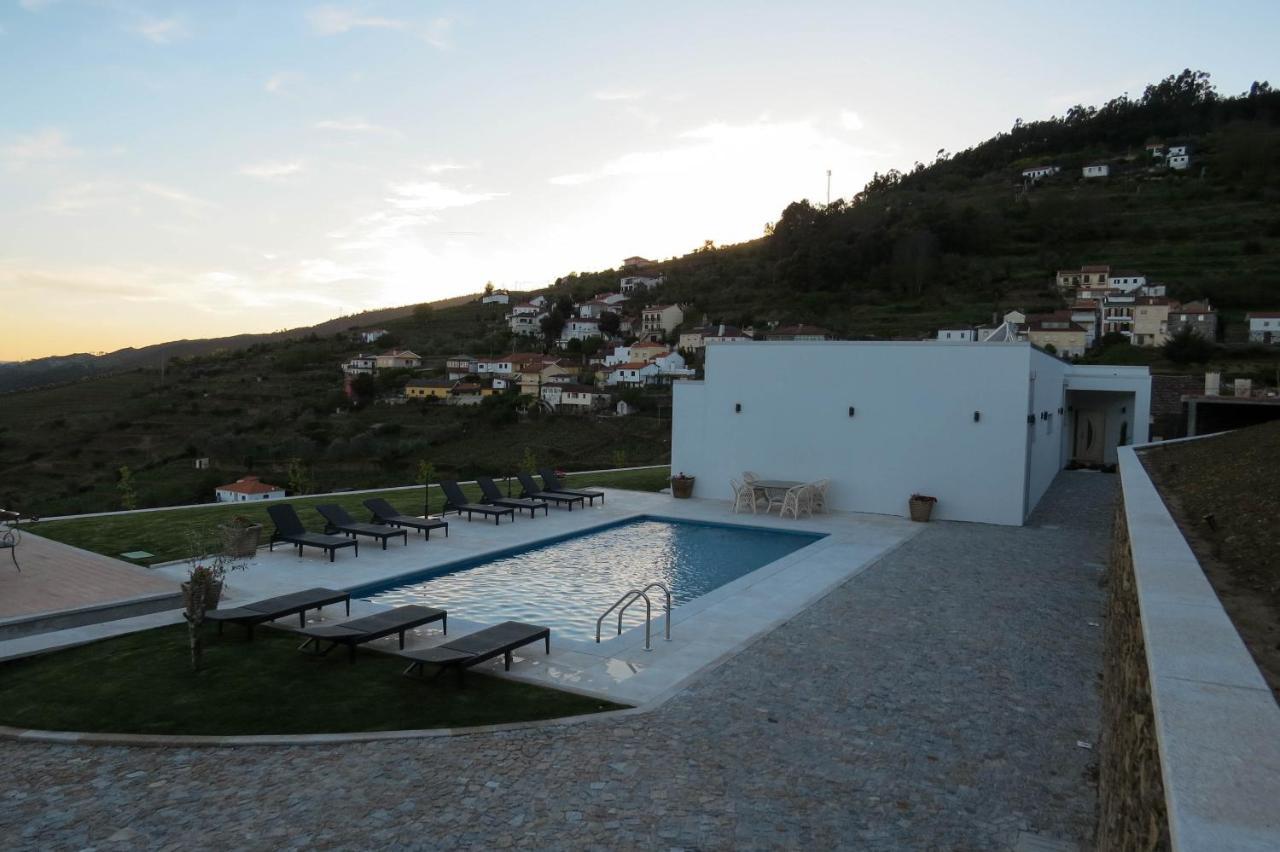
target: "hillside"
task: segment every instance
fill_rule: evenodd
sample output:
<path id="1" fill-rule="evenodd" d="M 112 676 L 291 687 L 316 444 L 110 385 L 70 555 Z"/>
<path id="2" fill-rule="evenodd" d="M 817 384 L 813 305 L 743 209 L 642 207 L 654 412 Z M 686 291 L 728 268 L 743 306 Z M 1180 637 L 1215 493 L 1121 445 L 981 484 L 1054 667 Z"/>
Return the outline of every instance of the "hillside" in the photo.
<path id="1" fill-rule="evenodd" d="M 980 323 L 1011 307 L 1037 312 L 1061 304 L 1051 282 L 1055 270 L 1095 262 L 1140 270 L 1179 298 L 1209 297 L 1223 312 L 1228 339 L 1239 339 L 1242 315 L 1249 309 L 1280 309 L 1280 95 L 1261 83 L 1238 97 L 1217 96 L 1202 73 L 1185 72 L 1150 86 L 1141 98 L 1072 109 L 1066 116 L 1023 124 L 965 151 L 876 177 L 857 197 L 822 206 L 796 201 L 757 240 L 725 247 L 708 246 L 658 264 L 666 284 L 627 306 L 634 313 L 644 300 L 685 303 L 687 326 L 706 318 L 745 326 L 810 321 L 850 338 L 927 337 L 939 326 Z M 507 308 L 464 298 L 428 306 L 389 308 L 293 331 L 145 347 L 77 363 L 0 365 L 0 388 L 105 374 L 69 384 L 6 394 L 0 407 L 0 503 L 46 514 L 117 508 L 117 470 L 126 465 L 134 470 L 140 506 L 208 500 L 213 487 L 250 471 L 286 485 L 291 458 L 305 466 L 316 488 L 369 487 L 410 482 L 420 459 L 457 475 L 510 473 L 529 451 L 541 461 L 578 469 L 667 461 L 670 433 L 660 393 L 643 398 L 645 414 L 629 418 L 517 417 L 514 399 L 497 399 L 473 409 L 421 404 L 352 406 L 342 392 L 339 364 L 362 349 L 347 332 L 354 327 L 384 326 L 393 334 L 375 347 L 403 346 L 423 356 L 429 373 L 451 354 L 493 355 L 542 345 L 511 337 L 503 318 Z M 1277 351 L 1240 347 L 1216 353 L 1225 378 L 1275 379 Z M 1190 143 L 1195 166 L 1184 173 L 1154 167 L 1143 146 L 1152 138 Z M 617 269 L 558 278 L 553 293 L 577 299 L 618 288 Z M 1097 355 L 1113 363 L 1150 363 L 1157 370 L 1202 371 L 1203 365 L 1161 363 L 1161 352 L 1123 345 Z M 1060 166 L 1060 173 L 1031 184 L 1021 179 L 1022 168 L 1042 163 Z M 1110 179 L 1082 180 L 1079 166 L 1095 161 L 1113 166 Z M 380 375 L 380 391 L 391 394 L 408 376 Z M 196 471 L 194 459 L 208 457 L 212 469 Z"/>

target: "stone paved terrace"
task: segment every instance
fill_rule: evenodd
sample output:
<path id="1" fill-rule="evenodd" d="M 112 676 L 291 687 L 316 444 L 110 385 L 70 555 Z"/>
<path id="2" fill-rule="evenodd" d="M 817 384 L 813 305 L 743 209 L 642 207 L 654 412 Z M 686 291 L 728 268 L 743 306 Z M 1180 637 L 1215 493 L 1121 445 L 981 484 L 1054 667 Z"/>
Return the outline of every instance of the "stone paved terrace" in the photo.
<path id="1" fill-rule="evenodd" d="M 1102 591 L 1099 585 L 1116 480 L 1107 474 L 1062 473 L 1026 528 L 937 523 L 791 621 L 697 680 L 654 712 L 578 724 L 424 740 L 319 746 L 206 749 L 126 748 L 0 743 L 0 845 L 20 849 L 187 849 L 196 833 L 216 832 L 219 848 L 773 848 L 960 849 L 1011 848 L 1021 831 L 1087 843 L 1094 822 L 1093 752 L 1076 745 L 1098 738 Z"/>

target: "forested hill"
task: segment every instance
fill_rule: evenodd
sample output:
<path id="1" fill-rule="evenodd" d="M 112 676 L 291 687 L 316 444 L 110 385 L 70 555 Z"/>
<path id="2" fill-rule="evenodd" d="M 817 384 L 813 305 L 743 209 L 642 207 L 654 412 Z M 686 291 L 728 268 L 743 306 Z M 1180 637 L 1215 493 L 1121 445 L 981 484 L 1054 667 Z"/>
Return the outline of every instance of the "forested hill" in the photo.
<path id="1" fill-rule="evenodd" d="M 1015 122 L 1010 130 L 962 152 L 939 151 L 935 162 L 876 176 L 859 195 L 823 206 L 800 200 L 789 205 L 759 240 L 718 248 L 710 246 L 660 264 L 668 279 L 660 298 L 694 305 L 694 316 L 746 325 L 772 320 L 816 322 L 851 337 L 925 334 L 943 324 L 988 320 L 993 309 L 1015 306 L 1037 309 L 1054 306 L 1049 284 L 1056 270 L 1097 262 L 1140 271 L 1169 286 L 1172 297 L 1209 297 L 1232 318 L 1250 308 L 1280 308 L 1280 94 L 1261 82 L 1236 97 L 1218 95 L 1204 72 L 1187 71 L 1147 87 L 1140 98 L 1121 96 L 1099 107 L 1077 106 L 1051 119 Z M 1191 167 L 1183 173 L 1157 167 L 1144 146 L 1150 141 L 1189 143 L 1192 151 Z M 558 284 L 577 293 L 615 286 L 616 272 L 562 278 Z M 1021 170 L 1041 164 L 1059 166 L 1060 173 L 1027 186 Z M 1080 167 L 1094 163 L 1109 164 L 1111 177 L 1086 181 Z"/>

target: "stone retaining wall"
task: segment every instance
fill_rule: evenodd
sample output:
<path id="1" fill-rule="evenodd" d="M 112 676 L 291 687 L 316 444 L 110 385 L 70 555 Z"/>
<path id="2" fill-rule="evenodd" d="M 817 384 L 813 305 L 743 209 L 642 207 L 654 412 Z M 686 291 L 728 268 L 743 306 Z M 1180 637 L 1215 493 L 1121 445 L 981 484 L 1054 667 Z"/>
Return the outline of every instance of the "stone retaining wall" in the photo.
<path id="1" fill-rule="evenodd" d="M 1158 745 L 1154 727 L 1149 675 L 1123 499 L 1117 502 L 1108 574 L 1109 586 L 1107 607 L 1102 691 L 1103 733 L 1099 758 L 1099 817 L 1096 846 L 1100 852 L 1111 850 L 1169 850 L 1170 844 Z"/>

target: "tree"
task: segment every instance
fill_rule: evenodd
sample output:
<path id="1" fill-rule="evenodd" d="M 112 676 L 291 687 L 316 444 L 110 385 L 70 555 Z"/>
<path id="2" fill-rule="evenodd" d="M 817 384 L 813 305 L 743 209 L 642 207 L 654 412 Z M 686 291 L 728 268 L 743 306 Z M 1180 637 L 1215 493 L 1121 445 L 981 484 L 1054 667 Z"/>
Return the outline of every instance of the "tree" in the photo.
<path id="1" fill-rule="evenodd" d="M 532 474 L 536 473 L 537 465 L 537 458 L 532 448 L 526 446 L 520 465 L 520 472 Z"/>
<path id="2" fill-rule="evenodd" d="M 424 459 L 420 459 L 417 468 L 417 483 L 424 485 L 424 517 L 430 517 L 430 483 L 435 478 L 436 472 L 434 464 Z"/>
<path id="3" fill-rule="evenodd" d="M 1208 361 L 1212 357 L 1215 348 L 1213 344 L 1189 327 L 1184 327 L 1171 337 L 1163 346 L 1163 354 L 1170 361 L 1176 364 L 1203 363 Z"/>
<path id="4" fill-rule="evenodd" d="M 288 483 L 288 491 L 290 495 L 301 495 L 309 493 L 313 490 L 314 484 L 309 470 L 302 459 L 295 457 L 289 459 L 287 471 Z"/>
<path id="5" fill-rule="evenodd" d="M 415 306 L 412 314 L 414 322 L 419 325 L 426 325 L 431 318 L 434 312 L 432 306 L 425 304 Z"/>
<path id="6" fill-rule="evenodd" d="M 122 466 L 118 472 L 119 477 L 117 487 L 120 499 L 121 508 L 126 511 L 137 509 L 137 498 L 132 470 L 127 466 Z"/>
<path id="7" fill-rule="evenodd" d="M 617 313 L 609 311 L 603 311 L 599 318 L 599 327 L 601 332 L 611 337 L 617 336 L 620 332 L 621 318 Z"/>
<path id="8" fill-rule="evenodd" d="M 484 296 L 490 296 L 494 293 L 495 287 L 491 280 L 485 283 L 484 292 Z"/>
<path id="9" fill-rule="evenodd" d="M 552 346 L 559 339 L 566 322 L 565 317 L 558 305 L 539 321 L 543 337 L 548 347 Z"/>
<path id="10" fill-rule="evenodd" d="M 377 381 L 373 375 L 366 373 L 355 375 L 351 382 L 351 390 L 354 403 L 358 406 L 362 406 L 373 400 L 377 396 L 378 386 Z"/>

